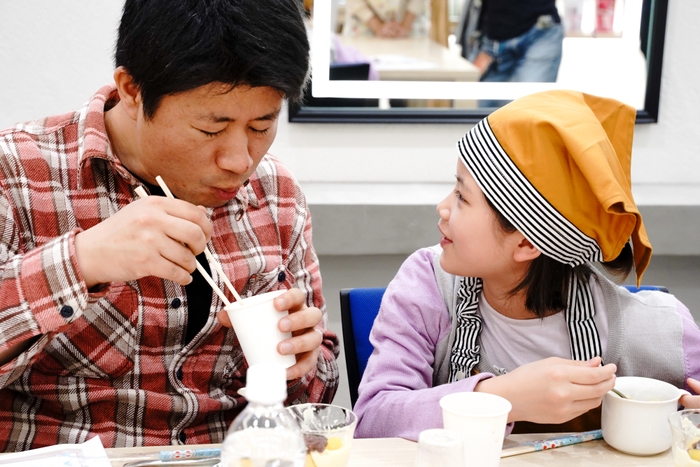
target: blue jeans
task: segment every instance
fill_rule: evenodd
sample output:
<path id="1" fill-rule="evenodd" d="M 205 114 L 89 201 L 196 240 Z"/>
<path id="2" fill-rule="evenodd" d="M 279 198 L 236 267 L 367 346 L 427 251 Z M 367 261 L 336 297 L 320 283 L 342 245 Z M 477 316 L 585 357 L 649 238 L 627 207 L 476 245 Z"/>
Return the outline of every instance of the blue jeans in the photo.
<path id="1" fill-rule="evenodd" d="M 562 24 L 539 20 L 536 25 L 520 36 L 503 41 L 495 41 L 483 36 L 480 50 L 491 56 L 493 60 L 481 78 L 481 82 L 555 82 L 562 56 L 562 48 L 564 33 Z M 479 107 L 500 107 L 510 101 L 479 101 Z"/>

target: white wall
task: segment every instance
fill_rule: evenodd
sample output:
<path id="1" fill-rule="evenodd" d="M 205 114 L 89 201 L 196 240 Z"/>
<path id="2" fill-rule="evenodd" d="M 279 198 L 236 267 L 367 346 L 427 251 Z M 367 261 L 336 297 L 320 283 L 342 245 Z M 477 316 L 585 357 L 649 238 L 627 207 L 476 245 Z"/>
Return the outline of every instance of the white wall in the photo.
<path id="1" fill-rule="evenodd" d="M 90 98 L 99 87 L 112 81 L 113 65 L 113 52 L 122 2 L 111 0 L 33 0 L 11 1 L 0 1 L 0 65 L 0 128 L 5 128 L 14 123 L 75 110 Z"/>
<path id="2" fill-rule="evenodd" d="M 72 110 L 85 102 L 94 91 L 111 80 L 114 39 L 122 2 L 85 0 L 24 0 L 0 2 L 0 15 L 3 19 L 0 36 L 0 127 L 6 127 L 16 122 Z M 456 124 L 404 124 L 370 125 L 289 124 L 285 119 L 280 124 L 279 135 L 271 151 L 285 160 L 302 182 L 339 181 L 442 182 L 451 180 L 456 158 L 454 144 L 469 127 Z M 700 144 L 699 87 L 694 85 L 700 76 L 700 57 L 692 51 L 700 41 L 700 1 L 672 1 L 669 5 L 659 124 L 637 125 L 632 180 L 636 183 L 700 184 L 700 159 L 695 155 Z"/>

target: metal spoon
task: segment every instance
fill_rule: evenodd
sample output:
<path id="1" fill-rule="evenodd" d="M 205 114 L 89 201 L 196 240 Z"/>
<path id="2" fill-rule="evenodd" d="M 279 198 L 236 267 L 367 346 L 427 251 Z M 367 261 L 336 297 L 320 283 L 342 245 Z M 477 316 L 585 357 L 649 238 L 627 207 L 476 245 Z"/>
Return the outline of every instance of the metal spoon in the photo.
<path id="1" fill-rule="evenodd" d="M 618 390 L 613 388 L 611 391 L 618 395 L 620 397 L 624 399 L 630 399 Z"/>

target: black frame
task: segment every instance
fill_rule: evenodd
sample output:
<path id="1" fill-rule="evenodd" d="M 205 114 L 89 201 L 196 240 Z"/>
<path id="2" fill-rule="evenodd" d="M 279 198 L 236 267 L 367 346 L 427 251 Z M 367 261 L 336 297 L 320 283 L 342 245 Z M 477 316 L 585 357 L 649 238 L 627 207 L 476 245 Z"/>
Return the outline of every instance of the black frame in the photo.
<path id="1" fill-rule="evenodd" d="M 288 116 L 289 122 L 310 123 L 476 123 L 488 115 L 489 109 L 421 109 L 403 108 L 380 110 L 372 108 L 360 107 L 352 109 L 346 108 L 320 107 L 306 107 L 290 102 Z M 647 63 L 648 67 L 647 84 L 645 92 L 644 109 L 637 109 L 636 123 L 654 123 L 658 121 L 663 55 L 667 14 L 668 0 L 653 0 L 650 16 L 649 41 L 647 47 Z"/>

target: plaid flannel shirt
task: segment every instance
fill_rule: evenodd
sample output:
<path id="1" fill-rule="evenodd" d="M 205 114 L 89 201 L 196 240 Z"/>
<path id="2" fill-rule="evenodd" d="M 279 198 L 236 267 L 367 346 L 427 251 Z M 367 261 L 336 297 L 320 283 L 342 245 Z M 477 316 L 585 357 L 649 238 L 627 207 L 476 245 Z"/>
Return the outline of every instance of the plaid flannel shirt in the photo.
<path id="1" fill-rule="evenodd" d="M 208 320 L 197 336 L 184 347 L 188 308 L 184 286 L 152 276 L 129 282 L 108 284 L 95 293 L 87 290 L 75 257 L 74 235 L 106 219 L 135 199 L 134 189 L 140 184 L 113 155 L 104 124 L 104 111 L 118 99 L 113 87 L 102 88 L 85 107 L 76 112 L 17 126 L 0 134 L 0 351 L 29 338 L 36 339 L 30 347 L 0 369 L 0 451 L 18 451 L 52 444 L 82 442 L 98 433 L 105 447 L 207 443 L 222 442 L 229 425 L 246 403 L 236 392 L 245 385 L 246 365 L 234 331 L 220 326 L 215 316 L 224 304 L 213 293 Z M 308 305 L 322 309 L 327 324 L 317 257 L 311 243 L 311 222 L 304 196 L 292 175 L 274 158 L 266 154 L 249 183 L 227 205 L 207 211 L 214 230 L 208 246 L 242 296 L 297 286 L 306 293 Z M 287 404 L 309 401 L 331 402 L 338 385 L 337 336 L 326 329 L 316 368 L 303 378 L 289 382 Z M 214 280 L 226 291 L 221 278 L 212 270 Z"/>

